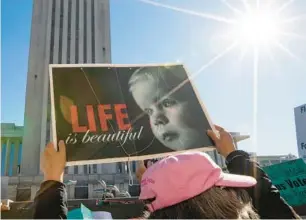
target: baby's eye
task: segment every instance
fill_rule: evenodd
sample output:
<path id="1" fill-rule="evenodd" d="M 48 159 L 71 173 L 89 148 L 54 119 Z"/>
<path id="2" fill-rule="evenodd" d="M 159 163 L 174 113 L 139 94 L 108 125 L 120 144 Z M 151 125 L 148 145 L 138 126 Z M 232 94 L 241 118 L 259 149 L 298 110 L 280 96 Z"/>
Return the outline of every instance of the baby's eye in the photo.
<path id="1" fill-rule="evenodd" d="M 162 102 L 162 105 L 165 107 L 170 107 L 176 104 L 176 101 L 172 99 L 166 98 L 168 99 L 164 99 Z"/>
<path id="2" fill-rule="evenodd" d="M 152 109 L 144 109 L 144 112 L 149 115 L 152 115 L 153 112 Z"/>

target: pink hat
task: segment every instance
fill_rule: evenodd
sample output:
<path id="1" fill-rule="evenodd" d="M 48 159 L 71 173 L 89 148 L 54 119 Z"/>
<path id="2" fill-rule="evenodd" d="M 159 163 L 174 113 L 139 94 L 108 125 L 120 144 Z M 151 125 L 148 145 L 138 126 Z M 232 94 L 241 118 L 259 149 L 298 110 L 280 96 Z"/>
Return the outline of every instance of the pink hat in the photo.
<path id="1" fill-rule="evenodd" d="M 157 162 L 148 168 L 142 177 L 141 186 L 141 193 L 139 199 L 143 200 L 156 198 L 152 203 L 147 206 L 152 211 L 173 205 L 189 199 L 198 195 L 214 186 L 235 187 L 250 187 L 256 185 L 256 180 L 252 177 L 247 176 L 230 174 L 222 172 L 221 168 L 205 153 L 201 152 L 187 152 L 174 156 L 170 156 Z"/>

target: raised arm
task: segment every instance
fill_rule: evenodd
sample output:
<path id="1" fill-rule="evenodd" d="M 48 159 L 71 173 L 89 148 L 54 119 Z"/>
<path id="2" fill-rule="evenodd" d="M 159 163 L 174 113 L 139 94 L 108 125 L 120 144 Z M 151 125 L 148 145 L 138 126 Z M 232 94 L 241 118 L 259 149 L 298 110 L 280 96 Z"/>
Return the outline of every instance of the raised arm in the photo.
<path id="1" fill-rule="evenodd" d="M 44 174 L 44 181 L 41 185 L 40 190 L 38 191 L 34 200 L 34 219 L 67 219 L 67 194 L 65 185 L 63 183 L 63 176 L 64 170 L 66 163 L 66 152 L 65 145 L 62 140 L 59 144 L 59 151 L 56 151 L 53 144 L 49 143 L 46 147 L 41 157 L 41 169 Z"/>
<path id="2" fill-rule="evenodd" d="M 252 199 L 253 205 L 262 219 L 274 219 L 272 218 L 284 219 L 299 218 L 299 217 L 292 208 L 286 202 L 281 196 L 277 188 L 273 185 L 271 181 L 267 175 L 261 168 L 258 163 L 250 159 L 249 155 L 245 152 L 240 150 L 236 150 L 231 135 L 221 127 L 215 126 L 219 134 L 217 134 L 210 130 L 208 134 L 213 140 L 219 153 L 226 158 L 227 168 L 230 173 L 251 176 L 257 179 L 257 183 L 255 186 L 246 190 Z"/>

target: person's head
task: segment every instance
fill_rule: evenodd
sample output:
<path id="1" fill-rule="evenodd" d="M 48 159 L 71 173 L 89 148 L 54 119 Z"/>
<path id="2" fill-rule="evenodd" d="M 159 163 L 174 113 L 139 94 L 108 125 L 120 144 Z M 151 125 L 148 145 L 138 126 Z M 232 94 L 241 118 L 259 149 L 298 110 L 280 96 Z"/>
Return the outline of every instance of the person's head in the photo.
<path id="1" fill-rule="evenodd" d="M 153 164 L 159 160 L 155 159 L 147 159 L 149 160 L 144 160 L 144 164 L 146 168 L 147 168 L 153 165 Z"/>
<path id="2" fill-rule="evenodd" d="M 134 72 L 129 81 L 130 90 L 135 101 L 140 108 L 149 116 L 151 128 L 153 133 L 160 142 L 167 147 L 174 150 L 182 150 L 190 148 L 200 148 L 203 143 L 204 132 L 203 127 L 196 116 L 204 114 L 202 110 L 184 69 L 182 66 L 172 66 L 168 67 L 164 66 L 162 67 L 144 67 L 139 69 Z"/>
<path id="3" fill-rule="evenodd" d="M 200 152 L 187 152 L 175 156 L 171 156 L 159 161 L 146 170 L 142 178 L 140 199 L 144 201 L 150 211 L 150 218 L 158 219 L 173 218 L 178 218 L 182 219 L 186 218 L 237 219 L 259 218 L 252 207 L 250 198 L 244 188 L 251 187 L 256 184 L 256 180 L 252 177 L 223 173 L 221 169 L 207 154 Z"/>

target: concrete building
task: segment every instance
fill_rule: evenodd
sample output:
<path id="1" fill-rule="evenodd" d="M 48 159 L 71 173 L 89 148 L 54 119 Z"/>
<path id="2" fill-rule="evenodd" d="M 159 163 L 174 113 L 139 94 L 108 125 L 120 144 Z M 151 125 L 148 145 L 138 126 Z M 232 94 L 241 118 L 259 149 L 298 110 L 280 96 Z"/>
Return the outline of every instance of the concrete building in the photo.
<path id="1" fill-rule="evenodd" d="M 110 23 L 109 0 L 104 0 L 33 0 L 33 7 L 31 35 L 26 93 L 25 120 L 24 121 L 25 131 L 23 141 L 24 148 L 28 149 L 22 153 L 23 159 L 21 169 L 23 175 L 39 175 L 39 158 L 42 150 L 51 137 L 49 82 L 48 68 L 48 64 L 100 63 L 111 63 L 110 32 Z M 109 165 L 98 165 L 97 170 L 104 173 L 115 173 L 117 169 L 116 163 Z M 76 169 L 80 175 L 85 172 L 83 165 L 76 168 L 69 168 L 68 173 L 72 175 Z"/>

